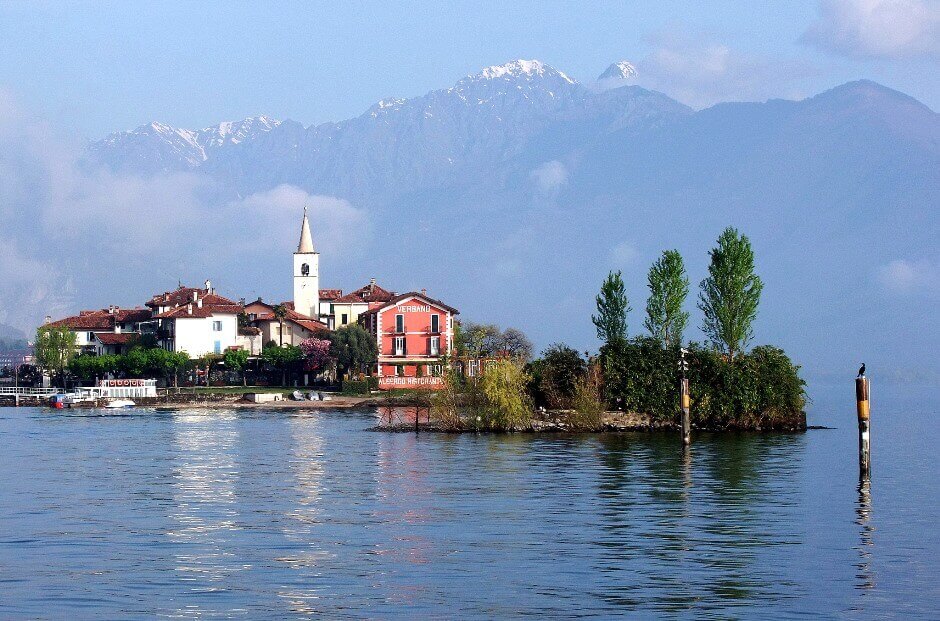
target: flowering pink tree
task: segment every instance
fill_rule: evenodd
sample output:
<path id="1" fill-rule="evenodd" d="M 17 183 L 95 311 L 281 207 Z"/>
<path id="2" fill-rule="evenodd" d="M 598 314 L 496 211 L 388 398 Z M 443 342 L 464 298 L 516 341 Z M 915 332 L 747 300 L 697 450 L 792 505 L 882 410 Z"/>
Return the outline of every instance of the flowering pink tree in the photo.
<path id="1" fill-rule="evenodd" d="M 310 338 L 300 342 L 300 348 L 304 358 L 304 365 L 306 370 L 315 372 L 323 369 L 330 362 L 330 341 L 325 339 Z"/>

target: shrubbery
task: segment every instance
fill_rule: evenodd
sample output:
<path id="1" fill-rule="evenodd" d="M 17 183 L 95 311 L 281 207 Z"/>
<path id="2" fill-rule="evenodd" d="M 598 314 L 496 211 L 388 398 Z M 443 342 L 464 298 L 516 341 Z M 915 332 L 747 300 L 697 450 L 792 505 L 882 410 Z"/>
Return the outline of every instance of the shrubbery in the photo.
<path id="1" fill-rule="evenodd" d="M 688 355 L 693 424 L 709 428 L 789 426 L 802 412 L 806 404 L 805 384 L 798 374 L 799 367 L 792 362 L 781 349 L 770 346 L 755 347 L 751 352 L 736 355 L 732 360 L 722 353 L 693 344 Z M 650 415 L 655 423 L 674 421 L 678 410 L 679 348 L 664 349 L 658 340 L 640 337 L 604 347 L 601 354 L 604 373 L 604 394 L 609 406 Z"/>
<path id="2" fill-rule="evenodd" d="M 342 394 L 351 396 L 364 395 L 369 395 L 374 390 L 378 390 L 378 377 L 368 376 L 360 380 L 351 380 L 347 379 L 343 380 L 341 390 Z"/>

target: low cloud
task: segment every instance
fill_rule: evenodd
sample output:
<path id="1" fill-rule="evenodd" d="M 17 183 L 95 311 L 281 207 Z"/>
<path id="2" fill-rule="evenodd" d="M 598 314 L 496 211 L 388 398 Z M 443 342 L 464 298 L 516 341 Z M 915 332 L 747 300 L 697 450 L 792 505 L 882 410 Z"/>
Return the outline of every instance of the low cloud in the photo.
<path id="1" fill-rule="evenodd" d="M 531 172 L 530 176 L 534 179 L 541 192 L 548 194 L 557 191 L 562 186 L 567 183 L 568 177 L 568 171 L 566 166 L 561 161 L 553 160 L 543 164 Z"/>
<path id="2" fill-rule="evenodd" d="M 289 289 L 289 256 L 298 240 L 300 214 L 307 205 L 317 248 L 350 256 L 369 242 L 370 228 L 366 213 L 342 199 L 309 194 L 288 184 L 235 201 L 220 198 L 226 193 L 210 177 L 195 173 L 164 173 L 147 176 L 115 173 L 83 162 L 81 146 L 63 139 L 45 123 L 24 113 L 9 94 L 0 90 L 0 220 L 5 224 L 0 232 L 0 321 L 30 332 L 46 314 L 57 316 L 83 308 L 95 308 L 109 303 L 138 304 L 157 291 L 176 285 L 177 279 L 201 283 L 206 276 L 226 285 L 225 294 L 238 295 L 255 290 L 269 294 Z M 284 287 L 262 279 L 262 275 L 287 269 Z"/>
<path id="3" fill-rule="evenodd" d="M 940 300 L 940 265 L 936 265 L 925 259 L 914 261 L 898 259 L 890 262 L 877 270 L 876 277 L 879 283 L 888 291 L 895 294 L 925 297 L 932 300 Z"/>
<path id="4" fill-rule="evenodd" d="M 610 252 L 611 261 L 616 266 L 624 267 L 635 263 L 639 257 L 639 252 L 633 243 L 627 241 L 623 241 L 612 248 Z"/>
<path id="5" fill-rule="evenodd" d="M 813 68 L 803 62 L 765 58 L 744 53 L 706 35 L 675 31 L 651 37 L 650 42 L 654 47 L 654 51 L 638 63 L 638 82 L 644 87 L 663 92 L 694 108 L 702 108 L 726 101 L 760 101 L 775 97 L 798 98 L 805 94 L 793 86 L 796 81 L 814 72 Z"/>
<path id="6" fill-rule="evenodd" d="M 298 243 L 299 225 L 304 207 L 310 220 L 315 249 L 319 252 L 337 253 L 341 251 L 347 256 L 366 246 L 371 236 L 371 230 L 366 213 L 343 199 L 328 196 L 312 195 L 295 186 L 284 184 L 267 191 L 254 194 L 241 201 L 229 204 L 225 210 L 234 218 L 253 223 L 260 230 L 276 232 L 274 238 L 268 237 L 265 244 L 269 249 L 278 248 L 290 249 Z"/>
<path id="7" fill-rule="evenodd" d="M 940 3 L 935 0 L 822 0 L 819 4 L 819 17 L 802 36 L 802 41 L 832 53 L 855 58 L 880 58 L 895 59 L 928 56 L 940 57 Z"/>

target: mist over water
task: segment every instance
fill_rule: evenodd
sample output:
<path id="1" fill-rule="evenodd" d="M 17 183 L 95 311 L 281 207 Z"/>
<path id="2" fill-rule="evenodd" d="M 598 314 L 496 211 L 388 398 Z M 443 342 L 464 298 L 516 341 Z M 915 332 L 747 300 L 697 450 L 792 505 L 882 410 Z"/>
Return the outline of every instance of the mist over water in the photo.
<path id="1" fill-rule="evenodd" d="M 0 408 L 0 592 L 0 618 L 278 618 L 323 615 L 329 618 L 454 618 L 662 616 L 694 618 L 833 616 L 848 618 L 932 617 L 940 607 L 940 543 L 934 523 L 940 507 L 934 464 L 938 402 L 925 394 L 872 392 L 873 475 L 869 485 L 859 483 L 852 385 L 814 389 L 809 423 L 837 427 L 800 434 L 696 434 L 687 453 L 670 434 L 548 435 L 456 435 L 370 432 L 375 412 L 202 411 L 62 412 L 31 408 Z"/>

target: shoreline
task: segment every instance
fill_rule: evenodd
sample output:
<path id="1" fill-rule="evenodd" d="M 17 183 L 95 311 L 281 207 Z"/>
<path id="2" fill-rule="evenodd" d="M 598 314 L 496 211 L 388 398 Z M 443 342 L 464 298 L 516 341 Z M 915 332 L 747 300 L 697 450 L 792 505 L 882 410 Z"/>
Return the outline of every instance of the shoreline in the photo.
<path id="1" fill-rule="evenodd" d="M 429 405 L 427 401 L 406 396 L 352 396 L 332 394 L 329 401 L 296 401 L 288 399 L 258 403 L 246 400 L 243 394 L 215 394 L 195 395 L 191 394 L 173 394 L 155 398 L 135 399 L 136 407 L 153 408 L 161 411 L 190 409 L 211 410 L 233 409 L 244 410 L 378 410 L 380 421 L 384 419 L 382 409 L 401 408 L 396 421 L 391 420 L 393 414 L 386 412 L 390 422 L 373 426 L 368 430 L 388 433 L 413 432 L 417 429 L 413 418 L 425 419 Z M 600 428 L 591 429 L 575 428 L 566 422 L 567 411 L 534 412 L 528 426 L 511 431 L 517 433 L 607 433 L 630 432 L 677 432 L 680 427 L 677 421 L 653 421 L 649 415 L 609 410 L 603 414 Z M 766 432 L 787 433 L 801 433 L 813 428 L 806 423 L 806 413 L 802 412 L 785 424 L 773 426 L 730 424 L 725 427 L 700 427 L 693 424 L 692 431 L 718 433 L 737 432 L 762 433 Z M 442 428 L 437 422 L 422 422 L 417 425 L 418 431 L 441 433 L 505 433 L 505 431 Z M 21 399 L 19 407 L 48 407 L 44 399 Z M 68 409 L 96 409 L 92 404 L 77 404 Z M 12 399 L 1 399 L 0 407 L 15 407 Z"/>

